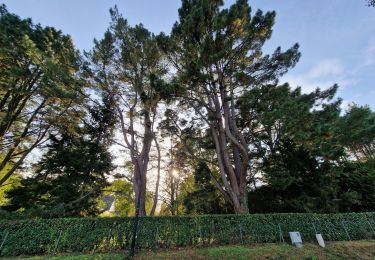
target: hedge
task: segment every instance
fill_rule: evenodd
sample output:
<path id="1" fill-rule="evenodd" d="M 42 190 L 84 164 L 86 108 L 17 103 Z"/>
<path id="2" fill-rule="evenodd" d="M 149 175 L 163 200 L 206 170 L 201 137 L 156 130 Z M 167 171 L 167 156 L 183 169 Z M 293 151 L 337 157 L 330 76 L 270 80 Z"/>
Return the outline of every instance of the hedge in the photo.
<path id="1" fill-rule="evenodd" d="M 323 235 L 325 240 L 347 240 L 370 239 L 375 237 L 375 213 L 320 214 L 289 214 L 214 215 L 162 217 L 146 217 L 140 218 L 137 240 L 137 247 L 145 249 L 182 247 L 187 246 L 202 246 L 243 243 L 286 242 L 289 242 L 288 231 L 299 231 L 304 241 L 313 241 L 315 237 L 315 230 Z M 43 254 L 70 252 L 104 252 L 128 249 L 131 242 L 132 218 L 62 218 L 58 219 L 0 220 L 0 256 L 9 256 Z"/>

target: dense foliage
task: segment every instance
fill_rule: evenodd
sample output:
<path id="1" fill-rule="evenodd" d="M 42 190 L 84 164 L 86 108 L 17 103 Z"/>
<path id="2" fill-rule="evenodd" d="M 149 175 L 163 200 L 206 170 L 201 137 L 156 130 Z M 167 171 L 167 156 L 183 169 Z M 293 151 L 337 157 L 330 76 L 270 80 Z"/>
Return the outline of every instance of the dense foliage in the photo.
<path id="1" fill-rule="evenodd" d="M 71 132 L 64 128 L 57 134 L 50 137 L 50 143 L 48 146 L 48 150 L 41 160 L 36 166 L 36 171 L 34 175 L 21 181 L 19 186 L 7 192 L 8 201 L 3 209 L 12 211 L 21 210 L 31 214 L 46 217 L 81 216 L 88 215 L 98 215 L 99 211 L 97 198 L 102 195 L 102 189 L 108 185 L 106 178 L 113 168 L 112 161 L 112 157 L 108 150 L 108 140 L 112 134 L 114 122 L 110 113 L 110 100 L 106 100 L 103 105 L 93 107 L 89 109 L 90 117 L 86 125 Z"/>
<path id="2" fill-rule="evenodd" d="M 52 27 L 43 27 L 39 25 L 34 25 L 30 19 L 22 19 L 16 15 L 8 12 L 4 5 L 0 5 L 0 120 L 0 172 L 0 185 L 4 184 L 22 165 L 30 153 L 45 143 L 50 132 L 74 114 L 74 105 L 82 101 L 81 96 L 82 85 L 77 75 L 80 68 L 80 60 L 71 38 Z"/>
<path id="3" fill-rule="evenodd" d="M 341 212 L 359 211 L 360 205 L 368 204 L 366 193 L 371 197 L 375 194 L 373 188 L 362 189 L 358 183 L 368 183 L 374 180 L 375 174 L 372 164 L 374 141 L 374 113 L 367 107 L 352 106 L 344 115 L 340 115 L 340 100 L 333 100 L 337 87 L 333 87 L 324 91 L 317 90 L 307 94 L 302 94 L 299 88 L 292 91 L 288 85 L 281 86 L 268 86 L 252 90 L 245 94 L 239 105 L 241 110 L 242 122 L 247 137 L 254 145 L 251 150 L 253 161 L 261 175 L 257 181 L 262 181 L 265 185 L 251 188 L 249 196 L 249 206 L 251 212 Z M 366 207 L 362 209 L 371 211 L 375 209 Z"/>
<path id="4" fill-rule="evenodd" d="M 110 10 L 112 20 L 110 26 L 104 35 L 103 39 L 94 41 L 95 45 L 92 52 L 88 55 L 92 72 L 91 79 L 96 90 L 112 96 L 115 101 L 115 113 L 121 133 L 122 140 L 116 142 L 130 155 L 126 158 L 132 165 L 132 177 L 135 205 L 139 204 L 138 210 L 140 215 L 146 215 L 147 171 L 149 167 L 151 146 L 156 137 L 155 130 L 158 108 L 160 102 L 173 96 L 173 85 L 165 83 L 164 78 L 169 70 L 163 60 L 163 56 L 153 34 L 144 28 L 142 24 L 131 27 L 125 18 L 115 8 Z"/>
<path id="5" fill-rule="evenodd" d="M 375 213 L 360 213 L 358 214 L 335 214 L 331 215 L 309 214 L 227 215 L 186 216 L 178 217 L 144 217 L 140 219 L 139 230 L 137 237 L 137 247 L 146 249 L 167 248 L 190 246 L 202 246 L 228 244 L 276 242 L 289 241 L 288 232 L 297 230 L 301 233 L 303 241 L 315 241 L 315 230 L 323 235 L 324 239 L 329 241 L 338 240 L 350 240 L 374 238 Z M 59 219 L 48 219 L 0 221 L 0 239 L 4 239 L 5 235 L 8 234 L 1 251 L 0 256 L 8 256 L 40 254 L 59 252 L 71 252 L 94 251 L 98 252 L 119 250 L 128 248 L 131 237 L 132 218 L 86 218 L 76 219 L 63 218 Z"/>
<path id="6" fill-rule="evenodd" d="M 238 0 L 226 8 L 223 0 L 182 0 L 178 19 L 168 36 L 163 33 L 156 36 L 142 25 L 131 26 L 115 7 L 110 10 L 111 22 L 102 38 L 94 41 L 93 49 L 81 58 L 70 37 L 51 27 L 44 27 L 9 12 L 3 4 L 0 9 L 0 207 L 19 214 L 47 217 L 111 215 L 128 216 L 137 212 L 140 216 L 160 214 L 166 215 L 195 214 L 296 212 L 323 213 L 375 211 L 375 113 L 367 106 L 350 105 L 346 111 L 342 110 L 341 98 L 336 97 L 338 85 L 322 90 L 318 88 L 309 93 L 303 93 L 303 87 L 280 83 L 280 78 L 296 65 L 301 55 L 298 43 L 283 51 L 279 46 L 272 54 L 263 53 L 263 46 L 271 36 L 276 16 L 275 12 L 252 11 L 247 0 Z M 114 200 L 115 212 L 103 212 L 102 195 Z M 35 155 L 35 161 L 31 161 L 30 153 Z"/>
<path id="7" fill-rule="evenodd" d="M 185 195 L 183 203 L 185 208 L 185 214 L 207 214 L 232 213 L 230 206 L 225 200 L 221 197 L 219 192 L 213 183 L 212 183 L 210 170 L 206 163 L 203 162 L 199 163 L 194 172 L 194 185 L 192 189 Z"/>
<path id="8" fill-rule="evenodd" d="M 184 87 L 184 91 L 180 96 L 180 102 L 187 108 L 184 112 L 194 114 L 194 118 L 184 127 L 190 127 L 198 122 L 201 124 L 200 130 L 207 130 L 215 148 L 216 166 L 220 175 L 220 181 L 215 185 L 230 204 L 236 213 L 248 213 L 247 192 L 247 187 L 246 183 L 248 172 L 251 168 L 248 152 L 249 143 L 245 140 L 242 129 L 238 126 L 239 113 L 236 104 L 241 94 L 257 86 L 277 82 L 279 78 L 295 65 L 300 56 L 297 44 L 283 52 L 279 46 L 272 55 L 265 55 L 262 51 L 262 47 L 271 36 L 275 18 L 275 12 L 264 12 L 258 11 L 252 14 L 251 8 L 246 0 L 238 0 L 228 8 L 224 8 L 224 2 L 220 0 L 212 1 L 208 0 L 196 1 L 183 0 L 179 13 L 179 21 L 174 24 L 170 37 L 159 35 L 159 42 L 177 73 L 178 82 Z"/>

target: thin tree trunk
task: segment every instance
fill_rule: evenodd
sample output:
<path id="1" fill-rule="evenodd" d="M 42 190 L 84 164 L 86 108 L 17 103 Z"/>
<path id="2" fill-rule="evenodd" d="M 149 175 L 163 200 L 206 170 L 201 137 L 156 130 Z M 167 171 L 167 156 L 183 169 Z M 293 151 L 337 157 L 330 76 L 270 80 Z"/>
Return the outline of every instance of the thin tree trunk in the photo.
<path id="1" fill-rule="evenodd" d="M 139 157 L 140 158 L 142 167 L 140 173 L 140 188 L 139 190 L 141 191 L 140 198 L 140 216 L 146 216 L 146 192 L 147 174 L 149 159 L 149 155 L 151 147 L 151 144 L 153 139 L 152 124 L 150 117 L 150 112 L 146 110 L 145 114 L 144 123 L 144 129 L 143 144 L 142 151 Z"/>
<path id="2" fill-rule="evenodd" d="M 157 140 L 155 136 L 154 138 L 155 144 L 156 146 L 158 159 L 157 174 L 157 178 L 156 183 L 154 196 L 153 201 L 153 205 L 150 214 L 150 216 L 154 216 L 158 200 L 158 196 L 160 179 L 161 161 L 161 154 L 159 145 Z"/>

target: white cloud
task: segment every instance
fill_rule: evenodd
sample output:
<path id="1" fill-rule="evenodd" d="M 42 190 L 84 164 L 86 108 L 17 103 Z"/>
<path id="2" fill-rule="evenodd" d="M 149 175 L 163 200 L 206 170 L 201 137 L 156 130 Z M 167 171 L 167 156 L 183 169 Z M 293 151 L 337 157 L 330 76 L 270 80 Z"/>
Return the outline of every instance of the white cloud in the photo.
<path id="1" fill-rule="evenodd" d="M 339 90 L 342 89 L 351 84 L 355 84 L 356 80 L 353 78 L 348 78 L 348 73 L 346 73 L 343 65 L 339 59 L 327 59 L 319 62 L 315 65 L 307 72 L 299 75 L 288 74 L 282 78 L 281 82 L 287 82 L 293 87 L 301 86 L 303 92 L 307 93 L 313 91 L 318 87 L 322 89 L 326 89 L 332 86 L 336 83 L 340 86 Z"/>
<path id="2" fill-rule="evenodd" d="M 291 87 L 301 87 L 302 89 L 302 91 L 306 93 L 311 92 L 318 87 L 326 86 L 327 85 L 327 81 L 322 84 L 322 82 L 314 81 L 309 80 L 308 77 L 307 77 L 303 75 L 298 75 L 294 76 L 292 75 L 288 75 L 284 77 L 283 76 L 282 82 L 287 82 L 289 83 Z"/>
<path id="3" fill-rule="evenodd" d="M 328 59 L 320 62 L 312 68 L 308 74 L 309 79 L 318 79 L 324 77 L 335 76 L 339 76 L 343 74 L 344 70 L 342 63 L 337 59 Z"/>

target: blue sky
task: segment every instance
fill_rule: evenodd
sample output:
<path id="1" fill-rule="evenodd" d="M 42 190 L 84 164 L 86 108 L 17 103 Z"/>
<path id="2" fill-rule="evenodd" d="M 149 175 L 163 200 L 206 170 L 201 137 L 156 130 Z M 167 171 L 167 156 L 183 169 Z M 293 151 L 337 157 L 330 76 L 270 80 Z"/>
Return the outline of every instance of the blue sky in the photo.
<path id="1" fill-rule="evenodd" d="M 278 45 L 285 49 L 297 42 L 301 45 L 302 58 L 295 68 L 290 71 L 283 79 L 293 86 L 300 85 L 306 93 L 317 87 L 326 88 L 338 82 L 340 89 L 338 95 L 344 99 L 343 108 L 352 102 L 362 105 L 369 104 L 375 111 L 375 8 L 368 7 L 365 0 L 316 0 L 312 1 L 302 0 L 254 0 L 250 1 L 252 9 L 275 10 L 277 14 L 273 37 L 265 46 L 265 52 L 271 53 Z M 5 3 L 10 11 L 19 15 L 24 18 L 31 17 L 35 23 L 53 26 L 72 36 L 77 48 L 88 50 L 92 47 L 92 39 L 101 37 L 109 24 L 109 8 L 117 5 L 120 11 L 129 21 L 133 25 L 142 22 L 147 28 L 155 33 L 164 32 L 169 33 L 171 27 L 177 19 L 177 10 L 180 5 L 180 0 L 0 0 L 0 3 Z M 227 0 L 225 5 L 230 5 L 235 0 Z"/>

